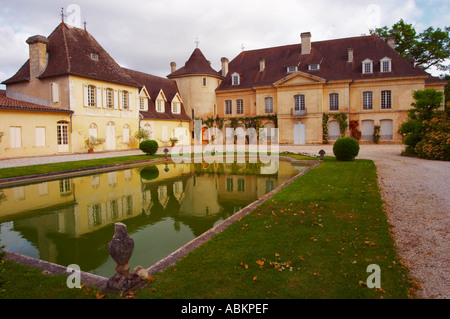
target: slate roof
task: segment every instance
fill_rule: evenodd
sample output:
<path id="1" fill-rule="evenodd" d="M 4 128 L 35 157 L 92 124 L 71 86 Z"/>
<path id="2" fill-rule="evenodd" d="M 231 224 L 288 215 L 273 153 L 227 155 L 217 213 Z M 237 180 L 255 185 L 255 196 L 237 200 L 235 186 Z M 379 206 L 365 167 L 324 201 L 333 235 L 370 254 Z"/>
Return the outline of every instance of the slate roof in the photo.
<path id="1" fill-rule="evenodd" d="M 140 113 L 144 119 L 159 119 L 168 120 L 191 121 L 191 119 L 186 113 L 183 103 L 181 103 L 181 110 L 180 114 L 176 114 L 172 113 L 171 102 L 179 91 L 176 82 L 172 80 L 124 68 L 123 69 L 132 79 L 138 83 L 141 90 L 144 86 L 150 95 L 150 99 L 148 105 L 148 111 L 140 111 Z M 157 112 L 155 102 L 161 90 L 162 90 L 167 100 L 165 104 L 165 113 Z"/>
<path id="2" fill-rule="evenodd" d="M 384 41 L 375 35 L 357 37 L 315 42 L 311 42 L 311 54 L 301 55 L 301 44 L 296 44 L 242 52 L 229 63 L 229 71 L 226 77 L 217 90 L 222 90 L 271 85 L 291 74 L 287 72 L 287 66 L 297 66 L 299 71 L 328 80 L 342 80 L 347 79 L 351 80 L 407 76 L 430 76 L 422 68 L 414 67 L 411 62 L 400 55 Z M 391 58 L 393 71 L 380 73 L 380 60 L 385 57 Z M 362 74 L 362 62 L 366 59 L 371 59 L 373 63 L 373 74 Z M 231 85 L 231 75 L 236 72 L 240 75 L 240 85 Z M 259 72 L 259 59 L 265 59 L 265 68 L 264 72 Z M 320 64 L 320 70 L 310 71 L 307 67 L 311 64 Z M 348 48 L 352 48 L 354 57 L 353 62 L 348 62 Z"/>
<path id="3" fill-rule="evenodd" d="M 48 112 L 61 113 L 65 113 L 69 114 L 73 113 L 73 111 L 65 109 L 58 108 L 27 102 L 20 100 L 14 99 L 6 96 L 6 90 L 0 90 L 0 109 L 14 110 L 31 111 Z"/>
<path id="4" fill-rule="evenodd" d="M 196 48 L 184 66 L 177 70 L 167 76 L 169 79 L 180 76 L 199 74 L 206 75 L 211 75 L 216 76 L 220 78 L 224 78 L 221 74 L 213 69 L 212 68 L 209 61 L 205 57 L 199 48 Z"/>
<path id="5" fill-rule="evenodd" d="M 93 79 L 136 87 L 140 87 L 135 81 L 131 79 L 115 61 L 87 31 L 74 27 L 68 25 L 62 22 L 48 37 L 49 42 L 47 48 L 49 58 L 47 67 L 39 77 L 40 79 L 54 76 L 67 75 L 76 75 Z M 13 77 L 3 82 L 3 84 L 10 84 L 30 80 L 30 76 L 29 59 Z M 91 59 L 91 53 L 98 54 L 98 60 Z"/>

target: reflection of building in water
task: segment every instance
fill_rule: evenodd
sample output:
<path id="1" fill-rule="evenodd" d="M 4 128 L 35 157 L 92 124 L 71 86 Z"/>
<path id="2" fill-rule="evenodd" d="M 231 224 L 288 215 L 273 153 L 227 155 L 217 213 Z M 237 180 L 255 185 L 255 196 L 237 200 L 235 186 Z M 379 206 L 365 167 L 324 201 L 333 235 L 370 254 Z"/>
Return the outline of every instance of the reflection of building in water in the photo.
<path id="1" fill-rule="evenodd" d="M 194 235 L 198 236 L 212 227 L 219 221 L 225 219 L 238 210 L 278 186 L 280 176 L 251 175 L 257 167 L 246 170 L 245 165 L 231 166 L 216 164 L 199 167 L 194 164 L 160 164 L 142 173 L 144 168 L 138 168 L 77 177 L 3 189 L 0 198 L 0 223 L 13 221 L 13 230 L 39 250 L 40 258 L 60 264 L 85 263 L 85 269 L 94 269 L 98 266 L 84 254 L 95 254 L 104 259 L 108 258 L 107 245 L 111 238 L 113 224 L 120 221 L 126 223 L 130 232 L 170 219 L 174 221 L 174 230 L 179 230 L 181 224 L 188 226 Z M 279 173 L 287 178 L 295 174 L 282 164 Z M 74 261 L 74 251 L 77 256 Z"/>

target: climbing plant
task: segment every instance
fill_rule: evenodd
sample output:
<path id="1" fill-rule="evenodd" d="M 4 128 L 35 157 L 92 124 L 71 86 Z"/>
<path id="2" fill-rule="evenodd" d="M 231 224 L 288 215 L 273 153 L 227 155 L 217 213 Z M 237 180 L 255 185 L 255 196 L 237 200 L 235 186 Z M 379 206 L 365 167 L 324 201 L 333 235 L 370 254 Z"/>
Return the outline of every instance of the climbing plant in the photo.
<path id="1" fill-rule="evenodd" d="M 375 125 L 374 127 L 373 140 L 374 143 L 378 144 L 380 139 L 380 127 L 379 125 Z"/>
<path id="2" fill-rule="evenodd" d="M 329 119 L 329 115 L 325 113 L 323 113 L 322 123 L 323 135 L 323 144 L 328 144 L 329 140 L 328 123 Z"/>
<path id="3" fill-rule="evenodd" d="M 359 123 L 357 120 L 352 120 L 354 121 L 350 121 L 351 137 L 352 137 L 358 141 L 361 139 L 361 131 L 358 129 Z"/>
<path id="4" fill-rule="evenodd" d="M 339 122 L 340 133 L 341 137 L 344 137 L 346 133 L 348 126 L 347 118 L 348 120 L 348 118 L 346 113 L 338 113 L 334 114 L 334 113 L 330 115 Z"/>

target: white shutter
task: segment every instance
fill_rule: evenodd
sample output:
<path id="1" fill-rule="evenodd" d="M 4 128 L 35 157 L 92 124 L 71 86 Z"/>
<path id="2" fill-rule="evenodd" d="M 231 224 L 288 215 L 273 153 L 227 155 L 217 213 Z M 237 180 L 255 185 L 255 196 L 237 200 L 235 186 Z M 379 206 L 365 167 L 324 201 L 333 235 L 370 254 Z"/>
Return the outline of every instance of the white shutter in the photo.
<path id="1" fill-rule="evenodd" d="M 83 94 L 84 100 L 84 107 L 88 107 L 88 85 L 85 84 L 83 87 L 84 95 Z"/>
<path id="2" fill-rule="evenodd" d="M 35 136 L 36 134 L 36 147 L 45 146 L 45 127 L 36 127 Z"/>
<path id="3" fill-rule="evenodd" d="M 119 101 L 118 100 L 119 104 L 119 109 L 122 110 L 123 108 L 123 91 L 121 90 L 118 91 Z"/>
<path id="4" fill-rule="evenodd" d="M 10 147 L 13 148 L 20 148 L 21 146 L 21 128 L 19 127 L 10 127 Z"/>
<path id="5" fill-rule="evenodd" d="M 51 87 L 52 102 L 55 103 L 60 102 L 60 95 L 59 84 L 55 82 L 50 85 Z"/>
<path id="6" fill-rule="evenodd" d="M 119 99 L 118 97 L 119 95 L 117 90 L 114 90 L 114 109 L 118 109 L 118 105 Z"/>
<path id="7" fill-rule="evenodd" d="M 130 111 L 133 110 L 134 104 L 134 97 L 132 93 L 133 92 L 129 92 L 129 109 Z"/>
<path id="8" fill-rule="evenodd" d="M 106 108 L 107 107 L 107 103 L 106 94 L 107 96 L 106 91 L 108 89 L 104 88 L 103 89 L 103 97 L 102 95 L 103 99 L 102 98 L 103 102 L 103 108 Z"/>
<path id="9" fill-rule="evenodd" d="M 102 108 L 102 105 L 105 103 L 101 103 L 105 100 L 102 99 L 102 88 L 98 87 L 97 88 L 97 94 L 96 98 L 97 106 L 98 108 Z"/>

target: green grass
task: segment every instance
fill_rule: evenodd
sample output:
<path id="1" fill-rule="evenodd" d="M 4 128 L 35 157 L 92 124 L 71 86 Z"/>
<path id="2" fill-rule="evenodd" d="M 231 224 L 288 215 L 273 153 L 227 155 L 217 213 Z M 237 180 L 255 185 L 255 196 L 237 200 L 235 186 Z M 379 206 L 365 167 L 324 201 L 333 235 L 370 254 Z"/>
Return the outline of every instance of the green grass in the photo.
<path id="1" fill-rule="evenodd" d="M 69 290 L 66 283 L 68 277 L 61 275 L 44 275 L 41 270 L 14 263 L 10 260 L 6 260 L 3 265 L 4 270 L 2 273 L 0 265 L 0 299 L 96 299 L 96 294 L 101 292 L 92 288 L 84 287 L 81 289 L 74 288 Z"/>
<path id="2" fill-rule="evenodd" d="M 408 298 L 413 285 L 408 278 L 408 272 L 397 257 L 384 212 L 377 184 L 376 170 L 372 161 L 360 160 L 353 162 L 340 162 L 328 160 L 281 191 L 250 214 L 181 260 L 175 265 L 156 275 L 151 287 L 138 293 L 139 298 L 336 298 Z M 369 264 L 378 264 L 381 269 L 381 289 L 369 289 L 365 284 L 369 275 L 366 271 Z"/>
<path id="3" fill-rule="evenodd" d="M 408 270 L 398 258 L 389 229 L 377 183 L 376 169 L 372 161 L 362 160 L 351 162 L 340 162 L 327 158 L 324 162 L 279 192 L 248 215 L 237 222 L 199 248 L 190 253 L 176 264 L 154 275 L 154 280 L 148 288 L 138 291 L 136 298 L 173 298 L 177 299 L 198 298 L 274 298 L 278 299 L 303 298 L 407 298 L 414 297 L 415 284 L 408 278 Z M 23 269 L 17 271 L 7 263 L 4 274 L 0 274 L 0 286 L 5 274 L 11 270 L 14 279 L 7 275 L 8 280 L 18 287 L 3 285 L 0 290 L 7 289 L 0 297 L 26 298 L 37 296 L 52 298 L 58 290 L 69 290 L 61 278 L 59 283 L 45 275 L 38 273 L 28 275 L 32 270 Z M 381 289 L 370 289 L 365 285 L 369 274 L 366 270 L 369 264 L 378 264 L 381 270 Z M 93 298 L 84 290 L 72 290 L 67 298 Z M 45 284 L 45 293 L 41 286 Z"/>
<path id="4" fill-rule="evenodd" d="M 116 157 L 87 160 L 45 164 L 18 167 L 6 168 L 0 169 L 0 178 L 6 178 L 19 177 L 38 174 L 43 174 L 55 172 L 60 172 L 79 169 L 118 164 L 137 161 L 142 161 L 160 158 L 164 155 L 155 155 L 151 156 L 143 154 L 144 155 L 139 155 Z"/>

